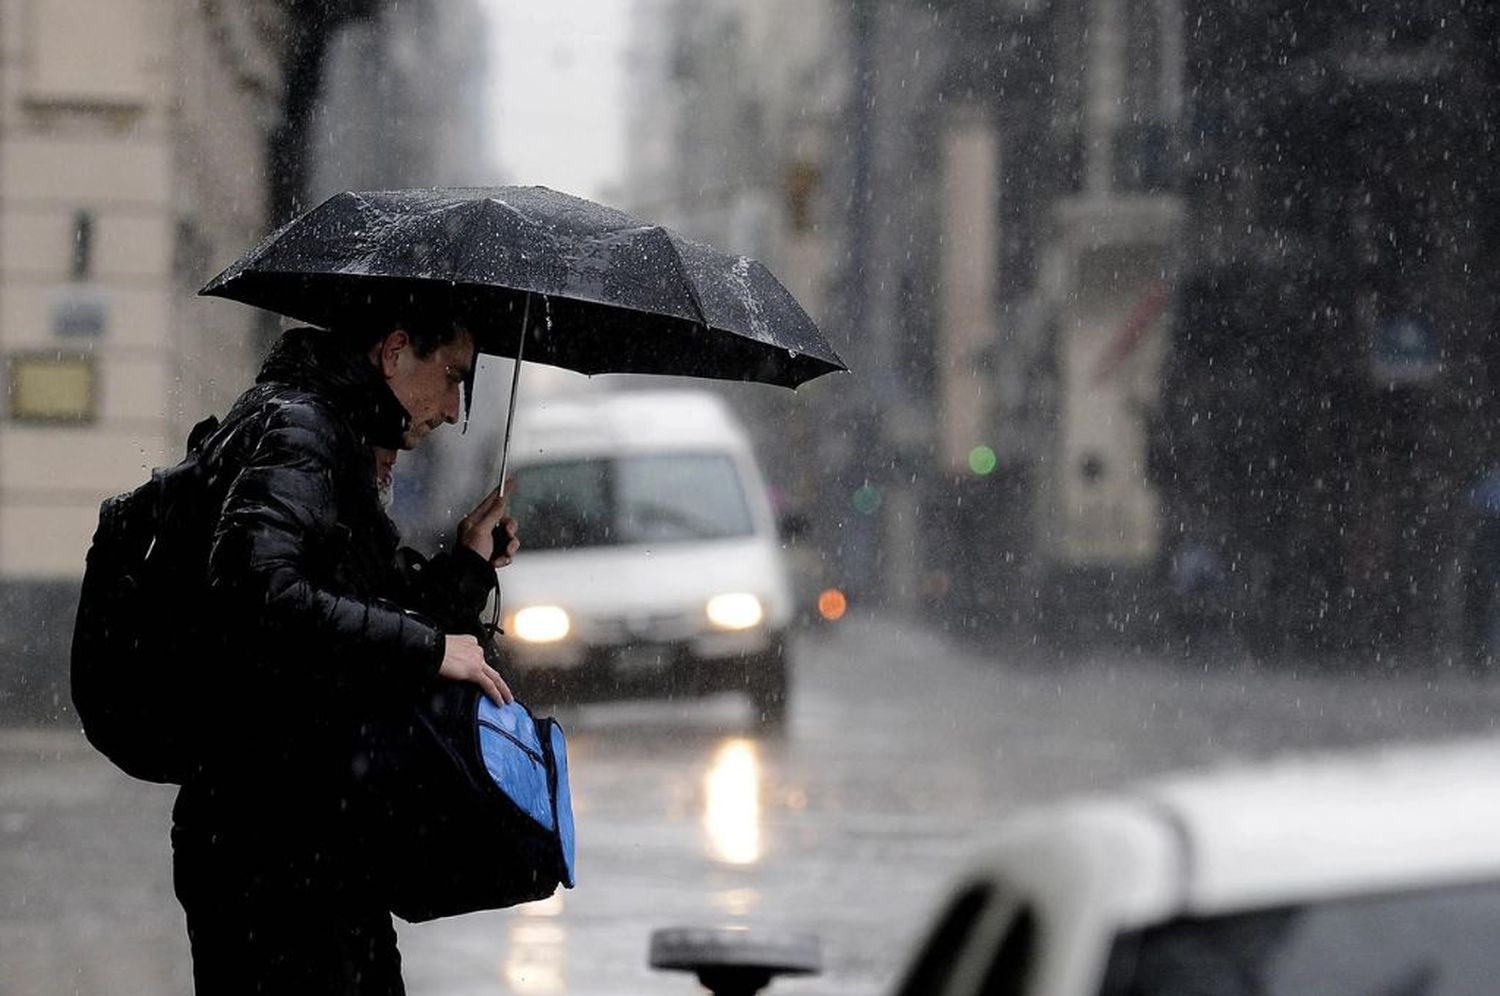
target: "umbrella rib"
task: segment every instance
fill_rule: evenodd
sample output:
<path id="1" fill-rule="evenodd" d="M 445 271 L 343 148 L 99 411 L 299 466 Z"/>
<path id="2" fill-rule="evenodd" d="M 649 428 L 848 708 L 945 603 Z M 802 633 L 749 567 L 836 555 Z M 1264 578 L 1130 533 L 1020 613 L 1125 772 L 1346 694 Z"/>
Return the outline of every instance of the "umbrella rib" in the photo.
<path id="1" fill-rule="evenodd" d="M 712 328 L 696 286 L 687 269 L 685 262 L 682 258 L 670 233 L 665 228 L 656 228 L 666 238 L 672 259 L 687 291 L 691 302 L 697 312 L 700 324 L 706 329 Z"/>
<path id="2" fill-rule="evenodd" d="M 504 206 L 503 203 L 492 197 L 486 197 L 478 203 L 478 207 L 466 227 L 461 244 L 464 248 L 462 260 L 455 258 L 449 278 L 451 283 L 455 284 L 459 283 L 459 273 L 469 263 L 476 251 L 473 247 L 479 240 L 473 237 L 485 218 L 488 209 L 491 204 Z"/>

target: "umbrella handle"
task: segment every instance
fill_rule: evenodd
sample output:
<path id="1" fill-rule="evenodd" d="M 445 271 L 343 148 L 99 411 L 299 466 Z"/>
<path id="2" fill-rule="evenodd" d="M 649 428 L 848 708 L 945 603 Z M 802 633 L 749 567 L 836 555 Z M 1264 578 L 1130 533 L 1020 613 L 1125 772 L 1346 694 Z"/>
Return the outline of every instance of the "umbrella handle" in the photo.
<path id="1" fill-rule="evenodd" d="M 517 404 L 520 373 L 526 335 L 529 324 L 529 316 L 532 294 L 527 292 L 515 360 L 504 439 L 502 447 L 498 492 L 501 497 L 505 496 L 508 460 Z"/>

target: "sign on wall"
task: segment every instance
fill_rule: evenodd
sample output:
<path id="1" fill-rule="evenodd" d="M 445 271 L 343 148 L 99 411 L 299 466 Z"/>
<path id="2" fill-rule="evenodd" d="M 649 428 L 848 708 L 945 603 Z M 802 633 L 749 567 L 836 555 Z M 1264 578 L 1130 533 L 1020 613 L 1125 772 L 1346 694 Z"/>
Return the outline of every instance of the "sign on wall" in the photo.
<path id="1" fill-rule="evenodd" d="M 93 356 L 79 353 L 13 353 L 7 364 L 11 419 L 16 422 L 47 423 L 76 423 L 93 421 L 97 416 L 98 383 Z"/>
<path id="2" fill-rule="evenodd" d="M 85 285 L 70 285 L 59 289 L 53 296 L 50 311 L 50 323 L 52 334 L 62 338 L 99 338 L 108 330 L 109 318 L 109 302 L 106 294 L 98 288 Z"/>

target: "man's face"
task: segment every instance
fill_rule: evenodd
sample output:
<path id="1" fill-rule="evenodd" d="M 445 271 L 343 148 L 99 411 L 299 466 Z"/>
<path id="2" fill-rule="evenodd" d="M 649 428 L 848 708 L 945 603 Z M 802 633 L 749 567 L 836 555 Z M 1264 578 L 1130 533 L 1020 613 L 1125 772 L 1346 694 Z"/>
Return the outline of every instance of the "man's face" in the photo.
<path id="1" fill-rule="evenodd" d="M 443 424 L 456 422 L 461 414 L 463 384 L 474 361 L 474 340 L 466 329 L 452 341 L 438 348 L 426 357 L 419 357 L 415 347 L 406 333 L 399 329 L 388 335 L 378 348 L 380 365 L 390 387 L 411 418 L 411 425 L 403 437 L 403 448 L 411 449 L 430 432 Z"/>

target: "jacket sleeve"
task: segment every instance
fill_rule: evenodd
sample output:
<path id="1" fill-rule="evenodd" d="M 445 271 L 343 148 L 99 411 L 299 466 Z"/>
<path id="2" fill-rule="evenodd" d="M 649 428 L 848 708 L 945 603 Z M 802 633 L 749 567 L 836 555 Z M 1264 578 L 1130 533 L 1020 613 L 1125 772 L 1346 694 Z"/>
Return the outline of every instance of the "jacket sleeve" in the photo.
<path id="1" fill-rule="evenodd" d="M 495 571 L 482 557 L 465 546 L 428 558 L 409 548 L 399 550 L 397 560 L 406 602 L 434 620 L 444 631 L 482 636 L 484 628 L 481 616 L 496 585 Z"/>
<path id="2" fill-rule="evenodd" d="M 337 431 L 327 416 L 308 404 L 284 404 L 272 409 L 260 439 L 227 489 L 209 562 L 209 586 L 230 628 L 227 639 L 251 643 L 265 668 L 296 667 L 298 677 L 329 680 L 336 686 L 380 682 L 382 687 L 414 687 L 437 672 L 444 653 L 444 636 L 432 622 L 382 599 L 337 593 L 320 586 L 314 566 L 338 553 L 331 540 L 339 535 L 334 490 Z"/>

